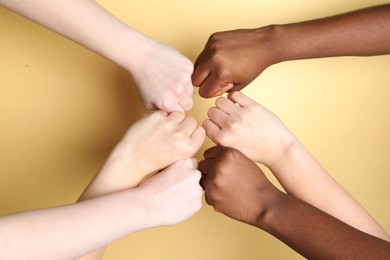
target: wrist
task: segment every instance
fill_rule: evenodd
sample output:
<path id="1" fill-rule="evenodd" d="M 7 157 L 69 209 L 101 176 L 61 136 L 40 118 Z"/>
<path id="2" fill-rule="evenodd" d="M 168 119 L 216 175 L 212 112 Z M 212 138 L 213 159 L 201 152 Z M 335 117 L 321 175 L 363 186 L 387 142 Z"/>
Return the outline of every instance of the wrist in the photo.
<path id="1" fill-rule="evenodd" d="M 299 158 L 298 154 L 301 153 L 302 147 L 301 143 L 299 141 L 295 136 L 291 134 L 289 137 L 280 140 L 282 143 L 281 147 L 282 147 L 277 157 L 271 162 L 265 165 L 273 172 L 283 172 L 282 168 L 284 169 L 288 168 L 292 165 L 293 165 L 296 158 Z"/>
<path id="2" fill-rule="evenodd" d="M 144 172 L 140 167 L 141 163 L 133 155 L 129 154 L 125 156 L 115 156 L 115 153 L 108 158 L 99 174 L 106 180 L 106 186 L 110 186 L 116 190 L 121 190 L 131 188 L 138 186 L 146 174 Z"/>
<path id="3" fill-rule="evenodd" d="M 150 61 L 160 55 L 158 52 L 163 45 L 157 41 L 140 32 L 128 27 L 124 34 L 123 46 L 122 50 L 118 51 L 115 56 L 117 64 L 125 69 L 132 77 L 136 82 L 139 75 L 144 75 L 146 71 L 151 70 L 147 66 L 151 65 Z"/>
<path id="4" fill-rule="evenodd" d="M 273 186 L 274 189 L 265 193 L 261 195 L 261 201 L 262 209 L 255 222 L 253 225 L 263 230 L 268 231 L 269 231 L 270 227 L 272 227 L 273 221 L 273 220 L 278 213 L 277 214 L 278 209 L 283 203 L 286 194 L 282 192 L 275 187 Z"/>
<path id="5" fill-rule="evenodd" d="M 153 212 L 157 210 L 152 207 L 151 199 L 152 194 L 145 194 L 141 186 L 134 188 L 125 190 L 123 200 L 123 210 L 125 210 L 127 216 L 132 216 L 127 220 L 130 220 L 129 226 L 133 226 L 138 229 L 133 231 L 142 230 L 152 228 L 157 226 L 153 218 Z M 136 223 L 131 223 L 134 221 Z"/>
<path id="6" fill-rule="evenodd" d="M 265 51 L 263 49 L 260 54 L 263 58 L 265 52 L 268 55 L 269 66 L 275 64 L 288 60 L 289 55 L 288 53 L 289 49 L 286 43 L 286 40 L 284 36 L 285 30 L 283 25 L 270 25 L 256 29 L 257 34 L 262 40 L 258 41 L 260 45 L 258 49 L 262 49 L 265 48 Z"/>
<path id="7" fill-rule="evenodd" d="M 305 30 L 305 27 L 298 23 L 296 24 L 281 24 L 271 25 L 261 28 L 266 31 L 269 39 L 268 48 L 271 53 L 273 53 L 273 64 L 279 63 L 285 61 L 298 60 L 312 57 L 311 52 L 314 45 L 313 41 L 316 42 L 315 37 L 317 36 L 309 31 Z M 314 37 L 315 38 L 311 40 L 309 39 Z"/>
<path id="8" fill-rule="evenodd" d="M 139 64 L 143 62 L 143 54 L 154 42 L 154 40 L 134 29 L 123 23 L 118 22 L 117 26 L 111 31 L 109 35 L 106 35 L 106 38 L 110 38 L 112 40 L 106 41 L 102 49 L 104 56 L 110 60 L 130 73 L 136 69 Z"/>

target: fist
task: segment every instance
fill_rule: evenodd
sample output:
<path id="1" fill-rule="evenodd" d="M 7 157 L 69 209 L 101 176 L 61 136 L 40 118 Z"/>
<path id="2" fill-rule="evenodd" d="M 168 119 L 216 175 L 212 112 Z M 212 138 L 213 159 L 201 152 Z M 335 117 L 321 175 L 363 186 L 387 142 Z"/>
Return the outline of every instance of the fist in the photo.
<path id="1" fill-rule="evenodd" d="M 207 98 L 219 95 L 232 90 L 240 90 L 246 86 L 251 82 L 264 70 L 269 66 L 274 63 L 273 59 L 274 53 L 269 47 L 268 30 L 264 28 L 258 29 L 244 29 L 215 33 L 211 35 L 202 52 L 198 57 L 195 63 L 195 68 L 192 77 L 193 85 L 200 87 L 199 92 L 200 96 Z"/>
<path id="2" fill-rule="evenodd" d="M 206 201 L 209 205 L 213 206 L 216 211 L 224 214 L 229 217 L 251 225 L 256 225 L 256 224 L 265 211 L 270 197 L 278 191 L 268 180 L 258 166 L 236 149 L 220 146 L 216 146 L 207 150 L 204 154 L 205 160 L 199 164 L 199 169 L 202 173 L 202 177 L 200 183 L 205 191 Z"/>
<path id="3" fill-rule="evenodd" d="M 158 226 L 173 225 L 181 222 L 192 216 L 194 214 L 201 208 L 203 191 L 199 183 L 201 176 L 200 172 L 197 169 L 197 163 L 195 159 L 187 159 L 176 162 L 167 168 L 153 176 L 146 181 L 139 187 L 142 191 L 146 202 L 149 209 L 151 209 L 150 215 L 152 220 L 152 226 Z"/>

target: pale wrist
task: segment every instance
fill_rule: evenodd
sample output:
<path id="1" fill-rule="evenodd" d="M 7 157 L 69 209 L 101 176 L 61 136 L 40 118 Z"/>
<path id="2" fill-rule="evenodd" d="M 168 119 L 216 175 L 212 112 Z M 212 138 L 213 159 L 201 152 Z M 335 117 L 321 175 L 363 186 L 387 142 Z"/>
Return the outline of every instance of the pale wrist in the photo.
<path id="1" fill-rule="evenodd" d="M 142 189 L 142 187 L 138 187 L 129 189 L 124 192 L 125 197 L 123 198 L 124 204 L 123 202 L 124 208 L 122 209 L 127 211 L 126 215 L 132 216 L 127 219 L 130 221 L 129 226 L 138 229 L 133 231 L 135 231 L 147 229 L 151 228 L 156 227 L 155 221 L 153 219 L 153 212 L 157 209 L 153 209 L 150 205 L 151 198 L 151 194 L 145 194 Z M 135 220 L 134 223 L 131 221 Z"/>
<path id="2" fill-rule="evenodd" d="M 102 47 L 104 56 L 130 73 L 136 69 L 143 60 L 144 53 L 153 45 L 155 41 L 142 33 L 132 28 L 125 24 L 121 23 L 106 36 L 106 37 L 110 39 L 103 42 L 104 46 Z"/>
<path id="3" fill-rule="evenodd" d="M 133 155 L 129 154 L 125 156 L 119 156 L 111 155 L 104 165 L 99 175 L 104 175 L 103 179 L 104 178 L 108 180 L 107 184 L 111 184 L 116 190 L 130 188 L 137 186 L 142 180 L 146 174 L 141 167 L 142 163 Z"/>
<path id="4" fill-rule="evenodd" d="M 279 153 L 277 157 L 273 161 L 266 165 L 272 172 L 278 172 L 285 168 L 287 169 L 292 165 L 293 165 L 295 160 L 299 157 L 298 154 L 302 152 L 302 144 L 292 135 L 291 135 L 283 141 L 283 145 L 281 145 L 282 148 Z"/>
<path id="5" fill-rule="evenodd" d="M 164 216 L 163 212 L 165 208 L 161 204 L 160 198 L 160 194 L 154 190 L 146 189 L 141 185 L 141 186 L 135 188 L 130 191 L 134 192 L 137 195 L 132 197 L 138 201 L 136 202 L 142 204 L 142 210 L 144 214 L 144 228 L 152 228 L 166 225 L 162 220 Z"/>
<path id="6" fill-rule="evenodd" d="M 130 29 L 126 37 L 128 42 L 127 49 L 121 53 L 118 53 L 118 60 L 120 60 L 120 64 L 124 69 L 130 73 L 132 77 L 136 76 L 138 74 L 143 73 L 145 69 L 145 65 L 150 61 L 148 57 L 153 50 L 156 49 L 157 42 L 149 37 L 137 31 Z"/>

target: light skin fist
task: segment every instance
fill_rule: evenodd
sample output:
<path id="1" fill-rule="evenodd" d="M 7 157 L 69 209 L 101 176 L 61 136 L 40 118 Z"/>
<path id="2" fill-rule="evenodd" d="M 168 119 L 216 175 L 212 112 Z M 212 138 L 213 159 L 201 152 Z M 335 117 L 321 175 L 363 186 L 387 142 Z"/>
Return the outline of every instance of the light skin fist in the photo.
<path id="1" fill-rule="evenodd" d="M 112 192 L 105 187 L 115 187 L 115 191 L 127 188 L 137 186 L 144 177 L 166 167 L 179 160 L 192 157 L 199 149 L 203 143 L 205 136 L 205 132 L 202 127 L 198 127 L 194 118 L 187 117 L 182 113 L 177 111 L 169 114 L 162 111 L 155 111 L 145 116 L 132 125 L 118 144 L 113 150 L 103 167 L 91 185 L 101 183 L 104 187 L 100 187 L 102 193 Z"/>
<path id="2" fill-rule="evenodd" d="M 195 63 L 195 68 L 192 77 L 193 84 L 199 87 L 199 92 L 200 96 L 207 98 L 216 96 L 232 90 L 240 90 L 246 86 L 258 76 L 269 66 L 276 62 L 268 34 L 269 28 L 260 28 L 258 29 L 244 29 L 215 33 L 211 35 L 204 49 L 198 57 Z"/>
<path id="3" fill-rule="evenodd" d="M 191 77 L 193 70 L 193 66 L 192 62 L 173 48 L 150 39 L 143 46 L 145 47 L 140 50 L 136 60 L 132 61 L 130 72 L 135 83 L 137 89 L 146 109 L 151 110 L 162 110 L 168 112 L 179 111 L 183 112 L 191 109 L 193 105 L 192 97 L 194 93 L 194 88 L 191 81 Z"/>
<path id="4" fill-rule="evenodd" d="M 218 98 L 215 103 L 216 107 L 211 107 L 208 111 L 208 119 L 204 121 L 203 126 L 206 131 L 207 136 L 214 142 L 219 145 L 236 148 L 252 160 L 264 164 L 269 167 L 279 159 L 295 141 L 296 139 L 279 118 L 271 112 L 240 92 L 235 91 L 228 94 L 228 98 L 222 97 Z"/>
<path id="5" fill-rule="evenodd" d="M 177 224 L 187 219 L 197 212 L 202 206 L 202 199 L 203 191 L 199 183 L 202 174 L 197 169 L 198 165 L 196 159 L 185 159 L 174 163 L 167 168 L 148 179 L 137 188 L 142 192 L 142 197 L 147 198 L 152 198 L 145 200 L 150 211 L 150 217 L 152 221 L 151 226 L 161 226 Z"/>
<path id="6" fill-rule="evenodd" d="M 268 180 L 257 165 L 239 151 L 233 148 L 219 146 L 215 146 L 205 151 L 204 155 L 205 160 L 199 163 L 199 169 L 202 174 L 201 185 L 205 191 L 206 201 L 209 205 L 213 206 L 216 211 L 224 214 L 229 217 L 251 225 L 256 225 L 258 221 L 276 194 L 280 193 Z"/>

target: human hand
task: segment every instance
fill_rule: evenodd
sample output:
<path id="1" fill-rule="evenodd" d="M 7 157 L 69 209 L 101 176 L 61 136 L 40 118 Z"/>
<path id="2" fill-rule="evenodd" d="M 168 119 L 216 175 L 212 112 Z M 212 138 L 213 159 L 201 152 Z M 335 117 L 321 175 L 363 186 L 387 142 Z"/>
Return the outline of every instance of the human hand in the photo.
<path id="1" fill-rule="evenodd" d="M 200 87 L 199 92 L 200 96 L 207 98 L 223 94 L 228 91 L 236 90 L 240 90 L 246 86 L 268 67 L 276 62 L 274 47 L 270 43 L 269 28 L 267 27 L 256 29 L 244 29 L 215 33 L 211 35 L 203 50 L 196 60 L 194 72 L 192 76 L 193 85 Z"/>
<path id="2" fill-rule="evenodd" d="M 218 145 L 226 146 L 236 148 L 252 160 L 264 164 L 269 167 L 281 157 L 295 141 L 296 139 L 279 118 L 262 106 L 240 92 L 236 91 L 228 94 L 228 98 L 222 97 L 218 98 L 215 103 L 217 107 L 211 107 L 208 111 L 209 118 L 203 122 L 203 126 L 206 131 L 207 136 Z"/>
<path id="3" fill-rule="evenodd" d="M 202 172 L 202 177 L 200 183 L 205 191 L 206 201 L 209 205 L 213 206 L 216 211 L 224 214 L 227 216 L 251 225 L 256 225 L 259 217 L 260 217 L 280 191 L 270 183 L 261 170 L 257 165 L 239 151 L 233 148 L 219 146 L 215 146 L 205 151 L 204 155 L 205 160 L 199 163 L 198 169 Z"/>
<path id="4" fill-rule="evenodd" d="M 155 227 L 156 226 L 173 225 L 181 222 L 192 216 L 194 214 L 201 208 L 203 191 L 199 183 L 202 174 L 197 169 L 197 163 L 195 159 L 187 159 L 176 162 L 167 168 L 153 176 L 140 185 L 137 189 L 141 190 L 143 198 L 146 198 L 145 202 L 150 211 L 151 226 Z"/>
<path id="5" fill-rule="evenodd" d="M 125 135 L 112 152 L 105 166 L 116 172 L 122 172 L 120 179 L 123 181 L 129 173 L 133 174 L 133 181 L 139 182 L 147 175 L 162 169 L 179 160 L 192 157 L 199 149 L 203 143 L 205 136 L 205 130 L 201 127 L 197 127 L 195 119 L 191 117 L 186 117 L 183 113 L 176 111 L 169 114 L 162 111 L 155 111 L 139 120 L 130 127 Z"/>
<path id="6" fill-rule="evenodd" d="M 137 89 L 146 109 L 151 110 L 159 109 L 167 112 L 180 111 L 186 111 L 191 109 L 193 105 L 192 97 L 194 92 L 194 88 L 191 81 L 191 75 L 193 71 L 193 65 L 191 61 L 174 49 L 166 45 L 157 42 L 151 39 L 143 42 L 143 48 L 139 49 L 136 60 L 132 60 L 129 71 L 135 83 Z"/>

